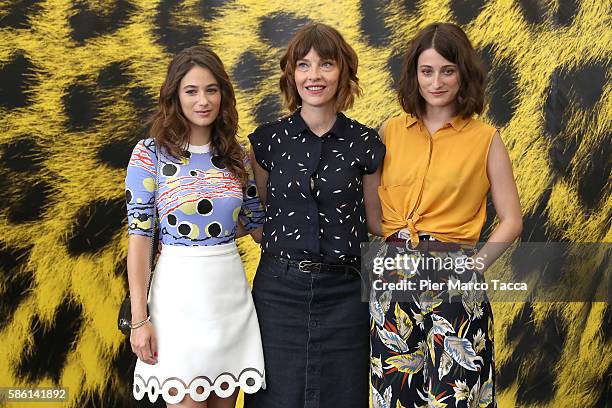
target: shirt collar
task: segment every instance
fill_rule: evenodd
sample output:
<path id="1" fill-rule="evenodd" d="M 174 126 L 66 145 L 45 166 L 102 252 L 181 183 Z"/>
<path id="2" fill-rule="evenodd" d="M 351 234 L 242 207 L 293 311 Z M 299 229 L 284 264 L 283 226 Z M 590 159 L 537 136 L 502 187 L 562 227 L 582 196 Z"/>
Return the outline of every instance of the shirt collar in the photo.
<path id="1" fill-rule="evenodd" d="M 472 117 L 464 118 L 459 116 L 455 116 L 450 122 L 450 124 L 456 131 L 460 131 L 468 124 Z M 417 118 L 407 113 L 405 120 L 405 125 L 408 129 L 410 127 L 419 121 Z"/>
<path id="2" fill-rule="evenodd" d="M 192 153 L 206 153 L 210 152 L 211 143 L 209 142 L 208 144 L 202 145 L 192 145 L 188 144 L 187 151 L 191 152 Z"/>
<path id="3" fill-rule="evenodd" d="M 471 119 L 470 117 L 466 118 L 460 117 L 461 116 L 456 116 L 451 120 L 450 125 L 457 131 L 461 131 L 468 123 Z"/>
<path id="4" fill-rule="evenodd" d="M 285 122 L 286 129 L 289 135 L 294 136 L 308 129 L 307 125 L 303 119 L 300 114 L 300 109 L 298 109 L 287 117 L 280 120 Z"/>
<path id="5" fill-rule="evenodd" d="M 285 121 L 286 125 L 287 132 L 292 136 L 296 135 L 304 131 L 309 130 L 308 126 L 303 119 L 300 114 L 300 109 L 298 109 L 289 116 L 281 120 Z M 329 134 L 337 137 L 341 136 L 343 132 L 348 121 L 348 118 L 342 113 L 338 111 L 336 120 L 331 128 L 328 133 Z"/>
<path id="6" fill-rule="evenodd" d="M 337 118 L 334 124 L 328 133 L 329 133 L 334 136 L 339 137 L 343 134 L 344 131 L 348 121 L 348 119 L 343 113 L 339 112 L 337 114 Z"/>
<path id="7" fill-rule="evenodd" d="M 407 114 L 405 120 L 405 126 L 408 128 L 418 122 L 418 119 L 415 117 L 409 114 Z"/>

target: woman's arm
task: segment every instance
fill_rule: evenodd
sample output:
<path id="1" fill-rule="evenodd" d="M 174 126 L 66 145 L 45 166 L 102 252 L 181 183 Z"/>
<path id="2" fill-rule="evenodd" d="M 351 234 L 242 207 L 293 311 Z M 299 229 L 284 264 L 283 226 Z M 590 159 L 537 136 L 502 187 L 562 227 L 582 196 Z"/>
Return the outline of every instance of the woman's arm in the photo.
<path id="1" fill-rule="evenodd" d="M 378 193 L 378 188 L 380 184 L 381 172 L 382 164 L 377 170 L 377 171 L 371 174 L 367 174 L 363 176 L 363 186 L 364 202 L 366 214 L 366 219 L 369 233 L 378 236 L 382 236 L 382 225 L 381 227 L 382 211 Z"/>
<path id="2" fill-rule="evenodd" d="M 245 156 L 244 164 L 248 174 L 247 186 L 244 191 L 243 203 L 239 215 L 236 226 L 236 238 L 244 237 L 248 234 L 252 237 L 255 242 L 260 243 L 262 238 L 262 225 L 265 219 L 265 207 L 267 172 L 260 166 L 255 157 L 252 146 L 250 150 Z M 256 192 L 252 191 L 256 188 Z"/>
<path id="3" fill-rule="evenodd" d="M 248 232 L 251 236 L 253 240 L 257 243 L 261 243 L 262 238 L 263 226 L 256 228 L 251 230 Z"/>
<path id="4" fill-rule="evenodd" d="M 511 161 L 499 133 L 495 133 L 490 146 L 487 164 L 487 173 L 490 183 L 490 188 L 494 205 L 499 223 L 483 247 L 476 256 L 481 258 L 486 269 L 509 247 L 522 232 L 522 216 L 517 189 L 513 174 Z"/>
<path id="5" fill-rule="evenodd" d="M 240 238 L 246 236 L 248 233 L 244 227 L 244 225 L 240 221 L 239 219 L 236 223 L 236 234 L 235 238 Z"/>
<path id="6" fill-rule="evenodd" d="M 147 291 L 150 269 L 151 237 L 132 234 L 128 239 L 128 254 L 127 258 L 128 280 L 131 300 L 132 324 L 140 322 L 148 318 L 147 311 Z M 157 346 L 154 331 L 151 322 L 131 331 L 130 340 L 133 352 L 137 355 L 140 360 L 148 364 L 157 364 Z"/>
<path id="7" fill-rule="evenodd" d="M 253 240 L 257 243 L 260 243 L 262 238 L 262 233 L 263 227 L 259 227 L 248 231 L 244 228 L 243 224 L 239 221 L 237 223 L 237 229 L 236 238 L 240 238 L 246 236 L 247 234 L 251 236 Z"/>
<path id="8" fill-rule="evenodd" d="M 266 203 L 267 189 L 268 172 L 260 166 L 257 161 L 252 147 L 249 151 L 249 158 L 254 174 L 256 182 L 258 192 L 261 203 L 265 206 Z"/>
<path id="9" fill-rule="evenodd" d="M 363 180 L 364 202 L 366 213 L 366 219 L 368 227 L 368 232 L 373 235 L 382 236 L 382 211 L 378 192 L 378 188 L 380 185 L 382 170 L 382 162 L 376 172 L 368 175 L 364 175 Z M 383 144 L 385 143 L 384 132 L 386 127 L 387 121 L 385 121 L 378 131 L 380 137 Z"/>

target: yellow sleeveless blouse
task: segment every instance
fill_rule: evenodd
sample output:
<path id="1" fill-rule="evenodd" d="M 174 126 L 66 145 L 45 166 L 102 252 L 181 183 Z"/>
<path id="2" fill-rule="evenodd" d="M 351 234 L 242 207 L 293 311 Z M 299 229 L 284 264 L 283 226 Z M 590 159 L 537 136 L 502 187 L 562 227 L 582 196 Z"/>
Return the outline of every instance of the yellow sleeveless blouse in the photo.
<path id="1" fill-rule="evenodd" d="M 382 208 L 382 234 L 387 237 L 405 228 L 409 229 L 411 242 L 416 245 L 418 241 L 418 232 L 426 232 L 441 241 L 462 243 L 472 245 L 477 242 L 486 219 L 487 194 L 490 186 L 486 170 L 489 147 L 497 129 L 474 118 L 455 118 L 430 136 L 424 124 L 411 115 L 402 115 L 389 120 L 384 130 L 386 153 L 383 164 L 381 182 L 378 190 Z"/>

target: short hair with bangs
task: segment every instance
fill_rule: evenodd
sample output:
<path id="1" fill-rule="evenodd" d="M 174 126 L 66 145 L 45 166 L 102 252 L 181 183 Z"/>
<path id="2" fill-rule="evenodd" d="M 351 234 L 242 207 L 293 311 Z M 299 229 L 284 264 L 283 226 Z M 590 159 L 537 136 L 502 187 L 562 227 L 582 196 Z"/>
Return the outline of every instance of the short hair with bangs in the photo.
<path id="1" fill-rule="evenodd" d="M 404 111 L 421 119 L 425 112 L 425 101 L 420 94 L 417 76 L 418 60 L 421 53 L 428 49 L 432 48 L 447 60 L 458 66 L 460 86 L 456 99 L 457 115 L 466 118 L 471 116 L 475 113 L 482 113 L 484 106 L 484 91 L 486 83 L 486 75 L 481 61 L 464 31 L 457 25 L 450 23 L 431 23 L 418 32 L 411 42 L 410 47 L 404 57 L 401 79 L 399 83 L 398 92 L 399 101 Z"/>
<path id="2" fill-rule="evenodd" d="M 297 61 L 306 56 L 311 49 L 315 49 L 321 58 L 335 61 L 339 66 L 340 74 L 336 99 L 336 111 L 340 112 L 352 107 L 356 96 L 361 96 L 361 90 L 357 76 L 358 56 L 352 47 L 348 44 L 337 30 L 325 24 L 319 23 L 309 23 L 296 32 L 289 42 L 287 49 L 280 62 L 282 72 L 279 83 L 285 103 L 290 111 L 294 111 L 302 102 L 296 87 L 294 75 Z"/>

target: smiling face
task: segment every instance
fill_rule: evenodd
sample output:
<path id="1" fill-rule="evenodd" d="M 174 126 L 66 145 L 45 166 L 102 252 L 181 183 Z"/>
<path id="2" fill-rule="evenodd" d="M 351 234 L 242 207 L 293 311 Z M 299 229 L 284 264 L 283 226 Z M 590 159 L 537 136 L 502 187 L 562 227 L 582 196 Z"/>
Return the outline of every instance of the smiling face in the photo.
<path id="1" fill-rule="evenodd" d="M 187 72 L 180 82 L 178 91 L 181 109 L 184 115 L 190 123 L 192 133 L 205 131 L 209 133 L 212 126 L 218 116 L 221 104 L 221 93 L 220 86 L 210 70 L 196 65 Z"/>
<path id="2" fill-rule="evenodd" d="M 309 52 L 302 58 L 297 61 L 294 75 L 295 83 L 298 93 L 302 101 L 302 108 L 335 106 L 339 79 L 340 75 L 340 70 L 336 61 L 327 59 L 321 59 L 315 48 L 311 48 Z"/>
<path id="3" fill-rule="evenodd" d="M 447 60 L 434 49 L 430 48 L 420 54 L 417 61 L 417 76 L 420 94 L 424 99 L 428 108 L 433 107 L 439 108 L 444 107 L 454 108 L 457 95 L 460 85 L 459 71 L 457 65 Z"/>

